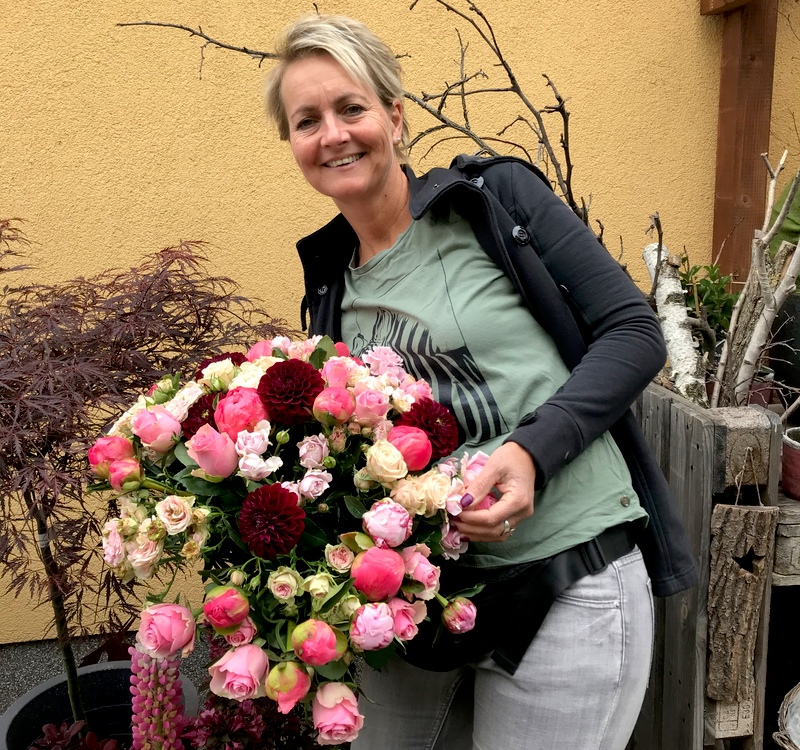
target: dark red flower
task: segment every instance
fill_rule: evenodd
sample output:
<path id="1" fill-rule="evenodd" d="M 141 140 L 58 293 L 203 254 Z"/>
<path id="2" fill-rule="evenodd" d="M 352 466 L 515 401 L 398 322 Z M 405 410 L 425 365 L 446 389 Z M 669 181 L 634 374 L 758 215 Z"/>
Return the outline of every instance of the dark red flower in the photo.
<path id="1" fill-rule="evenodd" d="M 278 362 L 271 366 L 261 378 L 258 387 L 258 392 L 266 408 L 270 421 L 285 426 L 289 426 L 309 421 L 314 400 L 324 388 L 325 384 L 321 374 L 310 364 L 296 358 Z"/>
<path id="2" fill-rule="evenodd" d="M 262 486 L 247 495 L 243 503 L 238 522 L 241 537 L 251 552 L 259 557 L 272 560 L 278 555 L 288 553 L 297 543 L 304 529 L 305 512 L 298 505 L 298 495 L 278 484 Z"/>
<path id="3" fill-rule="evenodd" d="M 238 352 L 225 352 L 204 360 L 200 364 L 195 374 L 195 379 L 199 380 L 202 376 L 202 371 L 209 365 L 215 362 L 222 361 L 229 358 L 235 366 L 238 366 L 247 360 L 245 354 Z"/>
<path id="4" fill-rule="evenodd" d="M 445 406 L 431 399 L 426 398 L 417 400 L 408 412 L 404 413 L 396 420 L 395 425 L 416 427 L 424 431 L 430 440 L 433 449 L 431 459 L 435 461 L 452 453 L 459 445 L 458 427 L 455 418 Z"/>
<path id="5" fill-rule="evenodd" d="M 215 403 L 216 394 L 205 394 L 189 408 L 186 418 L 182 424 L 182 428 L 183 434 L 186 440 L 191 439 L 198 430 L 205 424 L 209 424 L 216 429 L 216 424 L 214 419 Z"/>

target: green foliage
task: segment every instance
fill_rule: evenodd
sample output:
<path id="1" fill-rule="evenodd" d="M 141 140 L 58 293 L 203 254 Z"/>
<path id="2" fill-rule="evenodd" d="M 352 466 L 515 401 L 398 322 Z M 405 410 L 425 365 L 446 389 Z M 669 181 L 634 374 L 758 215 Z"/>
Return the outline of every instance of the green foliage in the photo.
<path id="1" fill-rule="evenodd" d="M 703 351 L 710 351 L 727 336 L 732 312 L 739 293 L 729 292 L 730 276 L 722 274 L 717 264 L 689 266 L 688 256 L 683 256 L 683 268 L 679 271 L 682 286 L 686 294 L 686 302 L 690 317 L 700 321 L 696 333 L 696 337 Z"/>

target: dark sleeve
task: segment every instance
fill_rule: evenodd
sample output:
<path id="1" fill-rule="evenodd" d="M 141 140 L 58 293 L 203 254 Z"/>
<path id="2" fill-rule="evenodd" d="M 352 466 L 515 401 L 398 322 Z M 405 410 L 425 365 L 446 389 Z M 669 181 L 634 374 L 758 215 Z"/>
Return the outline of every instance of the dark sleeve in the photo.
<path id="1" fill-rule="evenodd" d="M 513 164 L 511 170 L 511 193 L 514 204 L 512 216 L 528 228 L 532 244 L 553 279 L 565 294 L 589 341 L 588 351 L 562 387 L 522 423 L 507 439 L 521 445 L 532 455 L 537 468 L 537 487 L 543 486 L 567 463 L 578 455 L 594 440 L 606 432 L 629 408 L 635 399 L 665 364 L 666 350 L 660 324 L 640 290 L 571 210 L 536 176 L 521 164 Z"/>

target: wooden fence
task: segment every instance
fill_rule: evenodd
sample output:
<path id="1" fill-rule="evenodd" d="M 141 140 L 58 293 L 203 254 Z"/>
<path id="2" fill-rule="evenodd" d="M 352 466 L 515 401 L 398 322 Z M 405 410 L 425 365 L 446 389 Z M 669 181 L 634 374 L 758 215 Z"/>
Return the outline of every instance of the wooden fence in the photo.
<path id="1" fill-rule="evenodd" d="M 731 743 L 745 750 L 762 749 L 765 663 L 772 547 L 757 570 L 763 595 L 758 600 L 757 622 L 750 694 L 727 701 L 711 701 L 707 696 L 709 623 L 707 609 L 712 552 L 712 513 L 717 503 L 772 506 L 776 504 L 780 466 L 781 427 L 779 419 L 769 411 L 753 408 L 702 409 L 660 386 L 652 385 L 642 395 L 633 409 L 673 491 L 701 572 L 698 586 L 667 599 L 656 599 L 656 639 L 649 689 L 629 750 L 701 750 L 723 737 L 741 737 Z M 754 575 L 740 577 L 752 583 Z"/>

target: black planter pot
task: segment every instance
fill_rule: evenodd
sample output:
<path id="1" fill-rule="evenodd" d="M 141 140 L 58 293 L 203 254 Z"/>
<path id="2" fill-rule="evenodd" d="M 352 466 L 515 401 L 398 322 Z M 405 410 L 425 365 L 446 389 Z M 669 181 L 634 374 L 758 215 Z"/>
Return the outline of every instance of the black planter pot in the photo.
<path id="1" fill-rule="evenodd" d="M 101 739 L 115 739 L 129 748 L 131 741 L 130 661 L 115 661 L 83 667 L 78 670 L 82 697 L 90 729 Z M 41 683 L 12 704 L 0 718 L 0 750 L 26 750 L 41 734 L 42 725 L 49 723 L 59 725 L 64 722 L 72 723 L 72 716 L 65 675 L 60 675 Z M 183 681 L 184 704 L 189 715 L 196 715 L 198 704 L 197 691 L 189 681 Z"/>

